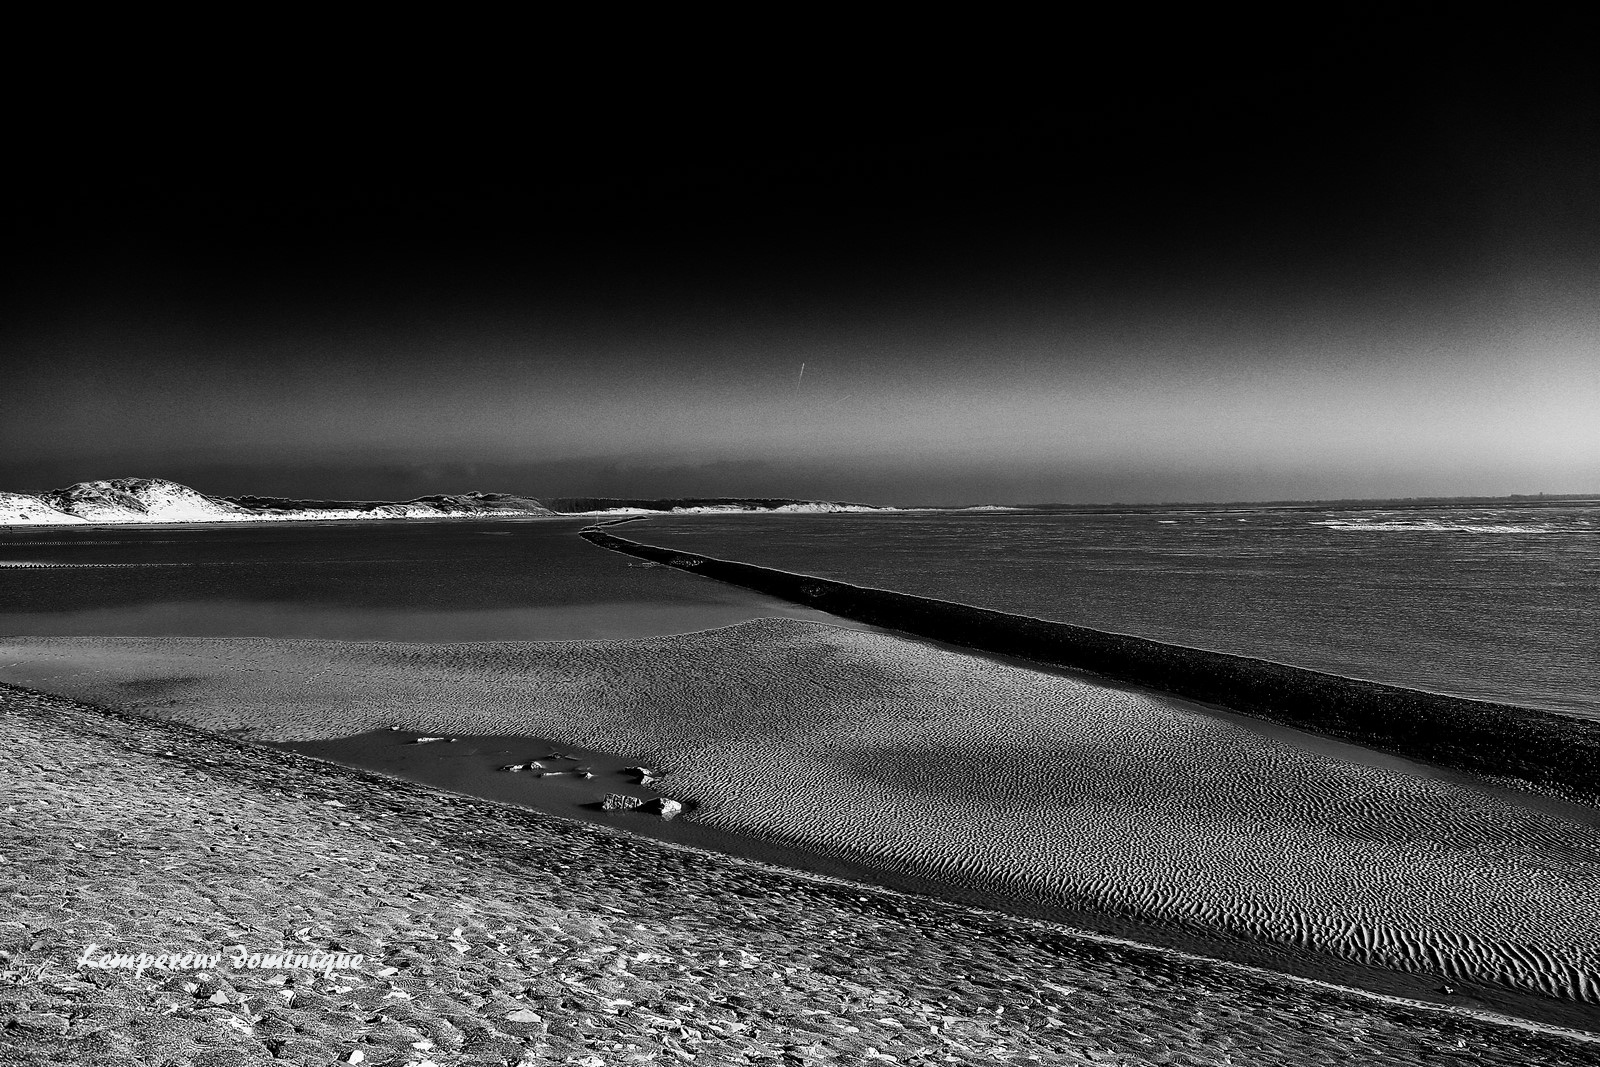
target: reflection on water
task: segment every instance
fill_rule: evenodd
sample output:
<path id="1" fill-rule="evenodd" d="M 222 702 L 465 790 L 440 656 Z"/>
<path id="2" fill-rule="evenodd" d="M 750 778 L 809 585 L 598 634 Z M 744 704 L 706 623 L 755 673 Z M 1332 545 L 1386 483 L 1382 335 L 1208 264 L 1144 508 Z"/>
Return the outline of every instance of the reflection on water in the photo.
<path id="1" fill-rule="evenodd" d="M 597 549 L 575 535 L 587 520 L 500 521 L 494 522 L 376 522 L 351 525 L 304 526 L 0 530 L 0 559 L 31 566 L 0 569 L 0 634 L 46 636 L 198 636 L 420 641 L 561 640 L 625 639 L 696 631 L 772 616 L 839 622 L 818 612 Z"/>
<path id="2" fill-rule="evenodd" d="M 693 632 L 737 624 L 757 617 L 787 617 L 853 627 L 857 625 L 816 611 L 757 596 L 727 598 L 727 602 L 693 604 L 636 602 L 435 611 L 416 609 L 360 609 L 336 606 L 262 603 L 246 601 L 198 601 L 27 615 L 0 614 L 0 633 L 21 636 L 203 636 L 430 642 L 593 640 L 621 640 Z"/>

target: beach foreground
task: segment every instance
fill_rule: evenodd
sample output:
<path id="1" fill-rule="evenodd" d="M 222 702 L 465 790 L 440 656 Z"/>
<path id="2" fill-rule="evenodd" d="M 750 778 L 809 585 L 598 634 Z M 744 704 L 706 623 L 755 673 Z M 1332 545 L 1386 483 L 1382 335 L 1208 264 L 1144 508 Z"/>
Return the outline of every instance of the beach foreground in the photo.
<path id="1" fill-rule="evenodd" d="M 274 742 L 341 737 L 395 725 L 420 734 L 518 734 L 564 741 L 643 760 L 662 777 L 656 789 L 697 805 L 691 821 L 740 841 L 788 847 L 967 900 L 1349 984 L 1595 1029 L 1600 967 L 1600 836 L 1592 810 L 1443 774 L 1370 751 L 1224 717 L 1182 704 L 884 635 L 787 620 L 764 620 L 701 633 L 628 641 L 433 645 L 200 639 L 14 639 L 3 642 L 4 678 L 104 704 L 124 705 L 219 732 Z"/>
<path id="2" fill-rule="evenodd" d="M 857 1063 L 1224 1064 L 1580 1064 L 1600 1061 L 1593 1042 L 1439 1009 L 1405 1006 L 1228 965 L 1086 939 L 1042 924 L 775 870 L 395 781 L 187 729 L 0 687 L 12 787 L 0 812 L 0 881 L 7 903 L 0 932 L 0 1045 L 7 1063 L 239 1065 L 270 1062 L 402 1064 Z M 202 973 L 81 969 L 75 962 L 90 945 L 121 952 L 340 951 L 365 955 L 362 967 L 321 975 L 226 966 Z"/>

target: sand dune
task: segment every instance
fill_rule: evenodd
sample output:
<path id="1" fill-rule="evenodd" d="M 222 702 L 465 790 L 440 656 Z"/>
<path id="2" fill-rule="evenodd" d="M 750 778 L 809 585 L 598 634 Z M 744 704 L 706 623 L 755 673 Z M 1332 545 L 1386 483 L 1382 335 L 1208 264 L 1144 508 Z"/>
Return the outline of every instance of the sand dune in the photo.
<path id="1" fill-rule="evenodd" d="M 504 494 L 473 493 L 429 496 L 403 502 L 336 502 L 343 506 L 297 506 L 306 503 L 335 504 L 331 502 L 305 502 L 259 497 L 225 498 L 208 495 L 178 483 L 156 478 L 116 478 L 79 483 L 38 495 L 0 492 L 0 527 L 11 525 L 55 526 L 88 524 L 139 524 L 396 519 L 417 519 L 551 516 L 555 513 L 535 500 Z"/>
<path id="2" fill-rule="evenodd" d="M 434 645 L 198 639 L 12 639 L 0 643 L 0 678 L 103 703 L 130 706 L 205 727 L 276 740 L 341 736 L 396 723 L 424 731 L 537 735 L 647 759 L 667 774 L 665 790 L 698 803 L 699 822 L 1035 905 L 1094 913 L 1419 974 L 1593 1004 L 1600 1003 L 1600 831 L 1593 820 L 1557 812 L 1498 790 L 1412 774 L 1381 758 L 1356 761 L 1179 705 L 877 634 L 791 621 L 763 620 L 721 630 L 637 641 Z"/>

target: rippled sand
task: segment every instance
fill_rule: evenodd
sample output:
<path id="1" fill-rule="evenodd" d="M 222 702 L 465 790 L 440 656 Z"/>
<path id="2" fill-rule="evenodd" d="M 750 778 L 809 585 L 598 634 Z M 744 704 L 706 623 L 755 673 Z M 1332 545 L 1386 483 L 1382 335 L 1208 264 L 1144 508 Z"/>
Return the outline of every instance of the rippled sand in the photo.
<path id="1" fill-rule="evenodd" d="M 882 635 L 794 621 L 764 620 L 696 634 L 621 642 L 433 645 L 197 639 L 13 639 L 1 643 L 0 678 L 273 741 L 341 736 L 398 723 L 421 731 L 537 735 L 650 759 L 668 773 L 662 789 L 699 803 L 700 822 L 1028 903 L 1088 911 L 1364 964 L 1600 1004 L 1600 829 L 1503 794 L 1346 760 L 1180 705 Z"/>
<path id="2" fill-rule="evenodd" d="M 790 873 L 365 774 L 268 748 L 0 688 L 8 771 L 0 829 L 0 1061 L 90 1067 L 252 1067 L 257 1064 L 474 1065 L 766 1064 L 1049 1065 L 1167 1064 L 1182 1067 L 1343 1067 L 1350 1064 L 1584 1067 L 1600 1054 L 1594 1038 L 1396 1003 L 1229 965 L 1091 939 L 1026 920 Z M 359 951 L 363 965 L 328 975 L 226 966 L 203 973 L 82 969 L 75 962 L 90 943 L 106 951 Z"/>

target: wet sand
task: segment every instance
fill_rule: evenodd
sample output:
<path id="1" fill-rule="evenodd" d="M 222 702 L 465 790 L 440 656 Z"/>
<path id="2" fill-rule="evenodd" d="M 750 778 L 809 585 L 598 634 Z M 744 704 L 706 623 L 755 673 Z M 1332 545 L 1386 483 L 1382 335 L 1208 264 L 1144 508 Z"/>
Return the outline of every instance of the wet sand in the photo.
<path id="1" fill-rule="evenodd" d="M 1120 685 L 1134 685 L 1479 775 L 1507 779 L 1593 804 L 1600 803 L 1600 721 L 1395 686 L 1252 658 L 839 581 L 630 541 L 598 526 L 581 531 L 581 536 L 597 546 L 829 612 L 835 617 L 972 650 L 1090 673 Z"/>
<path id="2" fill-rule="evenodd" d="M 643 773 L 639 760 L 554 740 L 515 735 L 465 735 L 432 742 L 405 730 L 384 729 L 335 739 L 276 743 L 283 748 L 317 758 L 392 775 L 445 790 L 523 806 L 568 818 L 602 822 L 614 816 L 601 810 L 597 799 L 613 793 L 647 801 L 663 795 Z M 670 824 L 674 821 L 652 816 L 650 822 Z"/>
<path id="3" fill-rule="evenodd" d="M 0 677 L 269 741 L 324 741 L 399 725 L 417 734 L 532 736 L 627 756 L 663 772 L 659 791 L 699 804 L 689 823 L 915 882 L 1101 928 L 1166 936 L 1166 940 L 1322 977 L 1595 1027 L 1600 929 L 1600 828 L 1576 806 L 1564 813 L 1517 802 L 1515 792 L 1411 775 L 1379 761 L 1355 762 L 1179 704 L 879 634 L 770 619 L 709 632 L 631 641 L 444 645 L 226 640 L 11 639 L 0 645 Z"/>
<path id="4" fill-rule="evenodd" d="M 1575 1035 L 1362 996 L 1254 970 L 1078 936 L 1056 927 L 751 864 L 447 793 L 193 730 L 0 687 L 8 760 L 8 793 L 0 810 L 0 1049 L 8 1063 L 222 1067 L 271 1063 L 466 1064 L 786 1063 L 1284 1065 L 1472 1063 L 1564 1067 L 1600 1062 L 1600 1045 Z M 90 944 L 121 951 L 341 950 L 367 957 L 358 968 L 329 975 L 232 967 L 168 973 L 83 969 L 75 961 Z"/>

